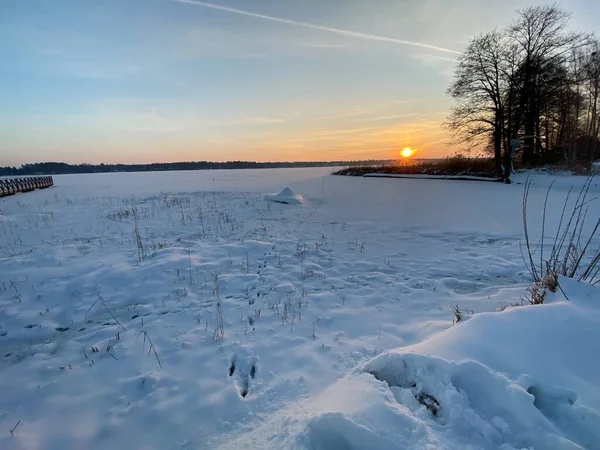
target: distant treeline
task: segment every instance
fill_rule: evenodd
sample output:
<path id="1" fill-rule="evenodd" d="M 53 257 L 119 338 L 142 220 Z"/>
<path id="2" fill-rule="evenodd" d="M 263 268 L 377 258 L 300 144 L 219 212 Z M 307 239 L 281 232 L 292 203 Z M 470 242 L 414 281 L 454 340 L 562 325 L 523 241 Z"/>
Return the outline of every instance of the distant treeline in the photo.
<path id="1" fill-rule="evenodd" d="M 263 162 L 241 161 L 215 162 L 206 161 L 140 164 L 79 164 L 75 165 L 59 162 L 49 162 L 26 164 L 20 167 L 0 167 L 0 176 L 15 176 L 65 174 L 120 172 L 167 171 L 202 170 L 235 169 L 258 169 L 281 168 L 326 167 L 364 165 L 378 165 L 391 162 L 387 160 L 369 160 L 367 161 L 338 161 L 284 162 Z"/>

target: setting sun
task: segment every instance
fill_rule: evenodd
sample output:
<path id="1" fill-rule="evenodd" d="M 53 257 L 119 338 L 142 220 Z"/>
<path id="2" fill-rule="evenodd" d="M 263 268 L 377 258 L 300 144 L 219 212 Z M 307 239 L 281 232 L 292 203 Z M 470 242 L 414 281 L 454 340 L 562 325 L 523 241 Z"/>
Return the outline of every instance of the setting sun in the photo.
<path id="1" fill-rule="evenodd" d="M 407 158 L 413 155 L 414 151 L 414 150 L 409 147 L 404 147 L 406 148 L 402 149 L 401 154 L 402 157 Z"/>

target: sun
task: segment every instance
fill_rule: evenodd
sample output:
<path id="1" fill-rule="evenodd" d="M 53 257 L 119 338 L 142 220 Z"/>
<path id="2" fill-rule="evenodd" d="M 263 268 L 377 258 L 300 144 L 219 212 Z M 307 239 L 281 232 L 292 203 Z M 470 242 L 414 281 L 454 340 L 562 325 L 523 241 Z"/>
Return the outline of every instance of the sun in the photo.
<path id="1" fill-rule="evenodd" d="M 401 152 L 401 156 L 405 158 L 408 158 L 413 155 L 414 151 L 413 149 L 409 147 L 405 147 Z"/>

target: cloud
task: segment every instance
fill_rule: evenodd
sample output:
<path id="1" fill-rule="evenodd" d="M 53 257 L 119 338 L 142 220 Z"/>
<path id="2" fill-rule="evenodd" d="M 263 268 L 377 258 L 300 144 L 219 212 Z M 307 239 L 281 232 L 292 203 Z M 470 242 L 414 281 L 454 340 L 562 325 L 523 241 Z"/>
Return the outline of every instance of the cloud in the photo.
<path id="1" fill-rule="evenodd" d="M 299 47 L 307 48 L 322 49 L 339 49 L 346 48 L 346 45 L 342 44 L 324 43 L 301 43 L 300 42 Z"/>
<path id="2" fill-rule="evenodd" d="M 242 53 L 239 54 L 223 55 L 223 58 L 228 59 L 246 60 L 249 59 L 264 59 L 270 57 L 271 55 L 267 53 L 247 53 L 241 54 Z"/>
<path id="3" fill-rule="evenodd" d="M 389 115 L 373 117 L 368 117 L 355 119 L 355 120 L 368 121 L 380 121 L 393 120 L 397 119 L 414 117 L 418 116 L 422 116 L 422 114 L 420 113 L 405 113 L 403 114 Z"/>
<path id="4" fill-rule="evenodd" d="M 450 58 L 443 56 L 423 53 L 421 54 L 416 54 L 411 56 L 425 65 L 433 68 L 439 72 L 442 75 L 448 78 L 452 78 L 454 75 L 454 69 L 457 63 L 457 59 Z"/>
<path id="5" fill-rule="evenodd" d="M 175 117 L 161 114 L 155 111 L 124 111 L 114 110 L 108 114 L 96 115 L 78 116 L 81 127 L 93 127 L 98 125 L 103 129 L 117 130 L 129 133 L 144 134 L 170 134 L 184 131 L 189 127 L 190 122 L 187 118 Z"/>
<path id="6" fill-rule="evenodd" d="M 347 118 L 351 120 L 379 120 L 374 117 L 382 117 L 381 121 L 386 118 L 392 118 L 390 114 L 386 115 L 382 114 L 382 110 L 386 110 L 391 108 L 395 108 L 399 105 L 415 104 L 421 102 L 421 99 L 406 99 L 404 100 L 398 100 L 382 104 L 369 105 L 363 108 L 350 108 L 331 110 L 323 114 L 319 114 L 312 117 L 315 120 L 323 120 Z M 399 118 L 398 116 L 394 116 L 394 118 Z"/>
<path id="7" fill-rule="evenodd" d="M 417 54 L 419 55 L 414 55 L 414 58 L 417 59 L 424 61 L 438 60 L 443 61 L 454 63 L 457 63 L 457 59 L 438 55 L 428 54 Z"/>
<path id="8" fill-rule="evenodd" d="M 375 126 L 371 127 L 329 130 L 316 133 L 295 138 L 290 138 L 279 140 L 267 140 L 259 142 L 259 144 L 266 145 L 286 145 L 304 143 L 324 141 L 333 141 L 347 138 L 352 135 L 360 134 L 384 129 L 387 126 Z"/>
<path id="9" fill-rule="evenodd" d="M 207 2 L 196 0 L 171 0 L 175 2 L 193 5 L 246 16 L 295 26 L 333 33 L 346 36 L 376 41 L 385 42 L 428 49 L 445 53 L 460 54 L 458 51 L 425 43 L 393 38 L 329 27 L 272 16 L 260 14 Z"/>
<path id="10" fill-rule="evenodd" d="M 271 117 L 256 116 L 258 117 L 246 117 L 238 119 L 226 120 L 222 120 L 212 121 L 207 124 L 217 126 L 236 125 L 267 125 L 279 123 L 283 123 L 283 119 L 279 118 Z"/>
<path id="11" fill-rule="evenodd" d="M 339 109 L 326 112 L 328 113 L 314 115 L 310 118 L 316 120 L 341 119 L 339 118 L 352 118 L 360 116 L 365 116 L 373 113 L 373 109 L 360 109 L 352 108 L 350 109 Z"/>
<path id="12" fill-rule="evenodd" d="M 56 69 L 63 75 L 79 78 L 95 79 L 100 80 L 116 79 L 135 76 L 140 73 L 140 69 L 137 65 L 131 64 L 125 64 L 121 65 L 84 61 L 67 61 L 56 64 Z"/>
<path id="13" fill-rule="evenodd" d="M 62 56 L 66 53 L 64 49 L 60 48 L 50 47 L 46 48 L 39 49 L 39 53 L 46 56 Z"/>

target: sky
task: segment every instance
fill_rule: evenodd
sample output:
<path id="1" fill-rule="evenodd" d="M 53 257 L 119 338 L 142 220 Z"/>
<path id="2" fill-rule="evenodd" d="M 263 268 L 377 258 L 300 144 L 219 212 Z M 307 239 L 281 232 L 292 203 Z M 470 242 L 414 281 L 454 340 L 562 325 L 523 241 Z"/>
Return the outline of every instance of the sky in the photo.
<path id="1" fill-rule="evenodd" d="M 441 125 L 451 103 L 444 93 L 451 81 L 455 60 L 473 35 L 510 24 L 517 9 L 542 2 L 515 0 L 219 0 L 208 1 L 185 0 L 0 0 L 0 166 L 45 161 L 62 161 L 72 163 L 138 163 L 201 160 L 294 161 L 380 159 L 396 158 L 403 147 L 417 148 L 419 157 L 439 157 L 456 151 Z M 560 5 L 571 12 L 573 28 L 599 33 L 600 3 L 595 0 L 569 0 Z"/>

